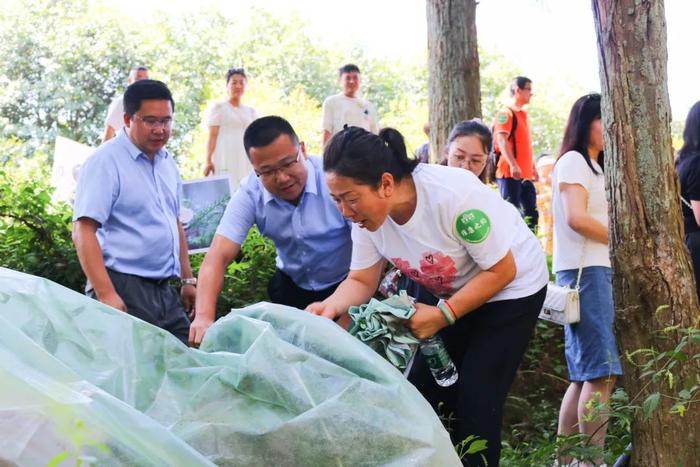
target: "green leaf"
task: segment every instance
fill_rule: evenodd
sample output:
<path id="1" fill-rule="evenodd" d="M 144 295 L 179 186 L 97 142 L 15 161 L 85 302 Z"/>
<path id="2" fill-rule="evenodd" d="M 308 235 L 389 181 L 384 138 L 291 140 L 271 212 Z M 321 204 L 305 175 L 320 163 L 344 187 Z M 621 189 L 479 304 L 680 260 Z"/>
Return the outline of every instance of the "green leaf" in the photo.
<path id="1" fill-rule="evenodd" d="M 68 452 L 65 451 L 60 453 L 55 456 L 48 462 L 47 467 L 55 467 L 59 466 L 62 462 L 68 458 Z"/>
<path id="2" fill-rule="evenodd" d="M 646 398 L 643 404 L 643 410 L 645 419 L 650 419 L 651 413 L 655 410 L 658 405 L 660 401 L 660 393 L 656 392 Z"/>
<path id="3" fill-rule="evenodd" d="M 675 404 L 674 405 L 669 412 L 674 413 L 676 413 L 682 417 L 683 417 L 687 409 L 686 410 L 686 405 L 683 403 L 679 402 Z"/>
<path id="4" fill-rule="evenodd" d="M 688 360 L 688 355 L 681 351 L 675 351 L 677 352 L 673 352 L 671 356 L 672 358 L 678 361 L 684 361 Z"/>
<path id="5" fill-rule="evenodd" d="M 468 454 L 474 454 L 487 449 L 487 440 L 481 439 L 477 439 L 472 442 L 466 452 Z"/>

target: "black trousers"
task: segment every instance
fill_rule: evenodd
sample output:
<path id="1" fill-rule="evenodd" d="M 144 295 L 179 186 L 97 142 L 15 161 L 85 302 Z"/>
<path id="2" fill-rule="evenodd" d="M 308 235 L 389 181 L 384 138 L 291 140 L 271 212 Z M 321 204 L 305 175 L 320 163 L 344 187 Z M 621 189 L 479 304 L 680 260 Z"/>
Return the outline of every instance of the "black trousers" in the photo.
<path id="1" fill-rule="evenodd" d="M 127 313 L 170 332 L 187 345 L 188 341 L 190 322 L 185 310 L 178 291 L 169 284 L 169 280 L 153 280 L 134 275 L 122 273 L 107 269 L 108 274 L 117 293 L 126 305 Z M 97 299 L 94 289 L 89 285 L 86 289 L 86 294 L 93 299 Z"/>
<path id="2" fill-rule="evenodd" d="M 691 256 L 696 284 L 696 291 L 700 299 L 700 231 L 694 231 L 696 232 L 691 232 L 685 235 L 685 241 L 686 245 L 689 250 Z"/>
<path id="3" fill-rule="evenodd" d="M 503 407 L 506 397 L 533 331 L 545 297 L 546 287 L 534 294 L 523 298 L 487 303 L 458 320 L 454 325 L 444 328 L 439 332 L 459 373 L 458 382 L 446 389 L 437 385 L 421 353 L 417 353 L 408 378 L 429 402 L 451 432 L 453 442 L 457 444 L 472 434 L 487 441 L 487 451 L 463 458 L 464 465 L 475 466 L 484 465 L 480 454 L 484 454 L 489 467 L 499 466 Z M 418 285 L 411 287 L 419 302 L 435 305 L 438 299 Z"/>
<path id="4" fill-rule="evenodd" d="M 538 225 L 539 215 L 537 208 L 536 189 L 532 181 L 526 180 L 507 178 L 496 179 L 496 181 L 502 198 L 515 206 L 521 213 L 530 229 L 535 233 Z"/>
<path id="5" fill-rule="evenodd" d="M 340 283 L 337 283 L 328 288 L 317 291 L 304 289 L 300 287 L 285 273 L 277 269 L 268 284 L 268 294 L 271 302 L 291 306 L 303 310 L 311 303 L 324 300 L 334 292 Z"/>

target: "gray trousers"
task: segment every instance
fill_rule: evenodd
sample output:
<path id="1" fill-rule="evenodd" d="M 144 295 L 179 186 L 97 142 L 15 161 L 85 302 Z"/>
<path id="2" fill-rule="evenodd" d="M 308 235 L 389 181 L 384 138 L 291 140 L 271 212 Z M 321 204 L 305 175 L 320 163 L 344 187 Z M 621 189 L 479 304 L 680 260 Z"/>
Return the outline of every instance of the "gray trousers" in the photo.
<path id="1" fill-rule="evenodd" d="M 149 323 L 168 331 L 187 345 L 188 341 L 190 322 L 185 310 L 178 291 L 169 284 L 169 280 L 156 280 L 119 272 L 107 269 L 108 274 L 117 293 L 126 305 L 127 313 Z M 93 287 L 88 283 L 86 287 L 86 295 L 97 300 Z"/>

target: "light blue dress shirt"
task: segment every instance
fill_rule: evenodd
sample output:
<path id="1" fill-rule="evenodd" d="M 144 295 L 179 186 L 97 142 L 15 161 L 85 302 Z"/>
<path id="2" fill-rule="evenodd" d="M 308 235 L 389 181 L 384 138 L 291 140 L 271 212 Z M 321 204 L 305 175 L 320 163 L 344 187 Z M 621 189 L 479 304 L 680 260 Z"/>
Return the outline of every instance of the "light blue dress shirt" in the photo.
<path id="1" fill-rule="evenodd" d="M 152 161 L 133 144 L 123 129 L 117 136 L 99 147 L 81 168 L 74 204 L 73 222 L 84 217 L 93 219 L 101 225 L 96 234 L 101 246 L 106 267 L 119 272 L 155 279 L 163 279 L 180 275 L 178 219 L 180 209 L 181 179 L 174 160 L 167 150 L 161 149 Z"/>
<path id="2" fill-rule="evenodd" d="M 322 290 L 343 280 L 348 274 L 352 248 L 350 222 L 343 218 L 331 197 L 323 175 L 322 160 L 315 156 L 311 156 L 304 162 L 308 172 L 306 185 L 299 203 L 295 205 L 274 196 L 264 188 L 259 178 L 251 173 L 230 200 L 216 233 L 241 245 L 253 224 L 257 225 L 260 232 L 272 240 L 277 250 L 276 264 L 278 268 L 291 277 L 296 285 L 307 290 Z"/>

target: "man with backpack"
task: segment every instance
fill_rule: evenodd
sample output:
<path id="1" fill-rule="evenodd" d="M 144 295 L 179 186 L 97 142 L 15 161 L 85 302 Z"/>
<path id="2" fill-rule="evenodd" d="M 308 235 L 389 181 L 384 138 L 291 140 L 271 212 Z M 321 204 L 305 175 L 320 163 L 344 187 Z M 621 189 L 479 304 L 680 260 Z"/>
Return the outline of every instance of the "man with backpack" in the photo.
<path id="1" fill-rule="evenodd" d="M 536 191 L 532 181 L 537 179 L 537 173 L 533 161 L 531 135 L 526 111 L 522 108 L 529 103 L 532 94 L 532 81 L 528 78 L 519 75 L 511 82 L 510 91 L 513 100 L 510 105 L 502 109 L 497 113 L 494 124 L 494 154 L 496 158 L 496 168 L 495 179 L 502 197 L 514 205 L 521 212 L 532 232 L 536 231 L 539 217 L 536 202 Z"/>

